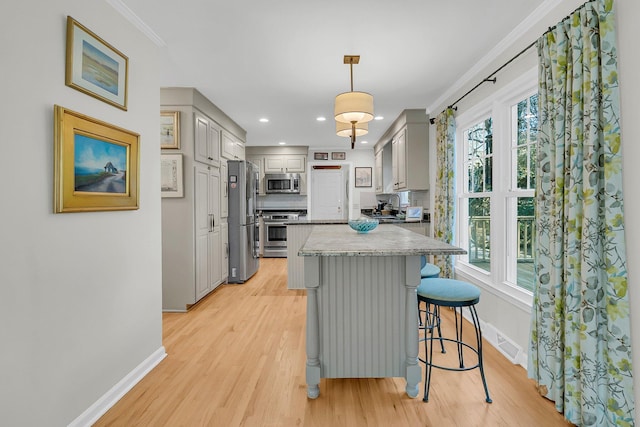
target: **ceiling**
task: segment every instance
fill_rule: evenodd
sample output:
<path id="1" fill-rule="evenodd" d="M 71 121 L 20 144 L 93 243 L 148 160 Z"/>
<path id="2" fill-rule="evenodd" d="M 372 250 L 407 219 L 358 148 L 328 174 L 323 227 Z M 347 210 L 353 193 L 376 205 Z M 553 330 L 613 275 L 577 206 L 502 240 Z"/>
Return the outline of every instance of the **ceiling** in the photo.
<path id="1" fill-rule="evenodd" d="M 247 145 L 276 145 L 282 141 L 289 145 L 346 149 L 350 146 L 349 139 L 336 136 L 333 106 L 335 95 L 350 90 L 349 66 L 343 63 L 343 55 L 361 55 L 360 64 L 353 66 L 354 90 L 368 92 L 374 96 L 375 114 L 385 118 L 369 123 L 369 134 L 358 138 L 356 148 L 371 148 L 401 112 L 409 108 L 426 109 L 541 4 L 544 0 L 403 0 L 397 1 L 367 0 L 327 0 L 314 2 L 302 0 L 107 0 L 140 26 L 144 27 L 160 48 L 160 82 L 163 87 L 186 86 L 196 88 L 247 131 Z M 326 122 L 317 122 L 317 116 L 326 116 Z M 269 123 L 260 123 L 259 118 L 269 118 Z"/>

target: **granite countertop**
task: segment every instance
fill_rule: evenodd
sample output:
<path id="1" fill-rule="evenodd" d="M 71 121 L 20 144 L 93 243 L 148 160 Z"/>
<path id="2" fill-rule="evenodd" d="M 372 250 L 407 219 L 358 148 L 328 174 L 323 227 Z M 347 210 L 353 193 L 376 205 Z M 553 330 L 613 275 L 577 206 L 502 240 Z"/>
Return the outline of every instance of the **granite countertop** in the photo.
<path id="1" fill-rule="evenodd" d="M 287 225 L 323 225 L 348 224 L 348 220 L 292 220 L 284 223 Z M 378 219 L 379 224 L 401 224 L 406 223 L 405 219 L 389 218 L 381 218 L 369 217 L 371 218 Z M 408 222 L 412 224 L 421 223 L 425 223 L 423 222 Z"/>
<path id="2" fill-rule="evenodd" d="M 465 250 L 391 224 L 380 224 L 376 229 L 364 234 L 360 234 L 353 230 L 346 224 L 334 224 L 314 227 L 306 242 L 298 252 L 298 256 L 397 256 L 443 254 L 451 255 L 460 254 L 466 254 Z"/>
<path id="3" fill-rule="evenodd" d="M 287 225 L 320 225 L 341 224 L 346 224 L 349 222 L 346 220 L 291 220 L 284 223 Z"/>

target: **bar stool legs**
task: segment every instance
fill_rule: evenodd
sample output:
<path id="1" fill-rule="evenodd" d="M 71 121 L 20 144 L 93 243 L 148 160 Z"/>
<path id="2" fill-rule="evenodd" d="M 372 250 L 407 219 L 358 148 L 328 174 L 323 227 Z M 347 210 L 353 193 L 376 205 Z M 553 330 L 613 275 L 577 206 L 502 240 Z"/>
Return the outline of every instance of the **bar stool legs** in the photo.
<path id="1" fill-rule="evenodd" d="M 427 330 L 433 337 L 434 326 L 437 327 L 438 336 L 442 338 L 442 334 L 440 324 L 440 316 L 439 307 L 435 305 L 433 307 L 436 321 L 426 327 L 423 322 L 422 317 L 423 313 L 425 317 L 425 323 L 428 317 L 428 314 L 432 309 L 430 304 L 426 304 L 425 310 L 421 308 L 422 301 L 418 300 L 418 310 L 419 330 L 425 330 L 425 339 L 427 335 Z M 438 278 L 441 270 L 438 266 L 427 262 L 426 256 L 422 255 L 421 258 L 421 278 Z M 441 352 L 446 353 L 442 339 L 441 340 Z"/>
<path id="2" fill-rule="evenodd" d="M 427 307 L 425 323 L 425 359 L 420 361 L 426 363 L 423 401 L 428 402 L 432 372 L 432 368 L 436 368 L 453 371 L 466 371 L 478 368 L 480 372 L 486 397 L 486 402 L 492 403 L 486 381 L 483 363 L 481 326 L 475 305 L 479 302 L 480 292 L 478 288 L 468 283 L 452 279 L 423 279 L 418 289 L 418 300 L 425 303 Z M 458 367 L 451 367 L 439 365 L 433 362 L 433 339 L 439 339 L 444 353 L 443 341 L 455 343 L 458 355 Z M 440 320 L 439 311 L 441 307 L 449 307 L 453 308 L 455 320 L 455 339 L 443 337 L 439 327 Z M 475 347 L 463 341 L 463 324 L 462 311 L 465 306 L 469 309 L 475 335 Z M 470 366 L 464 366 L 464 352 L 465 348 L 470 350 L 477 355 L 477 363 Z M 437 327 L 439 336 L 435 338 L 432 331 Z M 431 336 L 427 336 L 427 331 L 430 327 Z M 433 310 L 428 309 L 433 305 Z"/>

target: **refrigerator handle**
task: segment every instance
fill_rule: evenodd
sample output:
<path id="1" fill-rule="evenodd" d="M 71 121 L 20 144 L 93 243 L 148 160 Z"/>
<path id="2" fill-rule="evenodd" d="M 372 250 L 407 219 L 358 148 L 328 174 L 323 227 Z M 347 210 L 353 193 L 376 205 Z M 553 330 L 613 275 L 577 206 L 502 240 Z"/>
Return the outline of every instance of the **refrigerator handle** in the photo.
<path id="1" fill-rule="evenodd" d="M 212 218 L 212 232 L 215 227 L 215 214 L 211 214 Z"/>

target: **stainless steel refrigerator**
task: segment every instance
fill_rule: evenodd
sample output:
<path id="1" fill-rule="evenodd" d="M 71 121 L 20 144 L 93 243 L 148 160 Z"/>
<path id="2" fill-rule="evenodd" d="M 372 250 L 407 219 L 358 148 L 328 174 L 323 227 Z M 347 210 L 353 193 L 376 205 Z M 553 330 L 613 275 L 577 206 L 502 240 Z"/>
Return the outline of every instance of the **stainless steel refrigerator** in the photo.
<path id="1" fill-rule="evenodd" d="M 258 223 L 256 215 L 256 205 L 259 179 L 257 167 L 252 162 L 233 160 L 228 162 L 228 199 L 229 267 L 228 283 L 243 283 L 256 273 L 259 267 L 259 242 Z"/>

